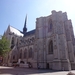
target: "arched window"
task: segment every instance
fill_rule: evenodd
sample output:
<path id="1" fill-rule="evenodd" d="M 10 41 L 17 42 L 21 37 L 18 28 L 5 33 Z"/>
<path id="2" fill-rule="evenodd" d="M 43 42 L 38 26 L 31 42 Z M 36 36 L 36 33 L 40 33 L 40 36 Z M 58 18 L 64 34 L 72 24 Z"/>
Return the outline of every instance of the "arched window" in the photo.
<path id="1" fill-rule="evenodd" d="M 13 49 L 14 45 L 14 37 L 12 37 L 11 45 L 11 49 Z"/>
<path id="2" fill-rule="evenodd" d="M 14 37 L 12 37 L 11 45 L 12 44 L 14 44 Z"/>
<path id="3" fill-rule="evenodd" d="M 25 49 L 24 54 L 24 58 L 28 57 L 27 56 L 27 49 Z"/>
<path id="4" fill-rule="evenodd" d="M 29 51 L 29 58 L 32 58 L 32 48 L 30 48 Z"/>
<path id="5" fill-rule="evenodd" d="M 18 46 L 18 38 L 17 41 L 16 45 Z"/>
<path id="6" fill-rule="evenodd" d="M 17 51 L 14 51 L 13 49 L 12 53 L 13 59 L 16 59 L 17 57 Z"/>
<path id="7" fill-rule="evenodd" d="M 51 39 L 48 46 L 48 54 L 53 54 L 53 41 Z"/>
<path id="8" fill-rule="evenodd" d="M 48 23 L 48 32 L 52 31 L 52 27 L 53 27 L 51 18 Z"/>
<path id="9" fill-rule="evenodd" d="M 13 55 L 13 61 L 15 59 L 15 55 Z"/>
<path id="10" fill-rule="evenodd" d="M 20 50 L 20 54 L 19 57 L 21 60 L 22 56 L 22 50 Z"/>

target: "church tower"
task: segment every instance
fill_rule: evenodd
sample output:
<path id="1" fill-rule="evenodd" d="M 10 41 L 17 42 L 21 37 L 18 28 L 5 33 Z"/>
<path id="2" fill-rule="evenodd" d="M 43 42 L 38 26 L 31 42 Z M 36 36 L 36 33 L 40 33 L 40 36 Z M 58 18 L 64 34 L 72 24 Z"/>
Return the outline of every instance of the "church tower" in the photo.
<path id="1" fill-rule="evenodd" d="M 27 19 L 27 14 L 26 16 L 24 25 L 23 32 L 24 36 L 27 31 L 26 25 Z"/>
<path id="2" fill-rule="evenodd" d="M 42 68 L 46 68 L 56 70 L 70 70 L 74 68 L 72 66 L 75 61 L 74 56 L 74 48 L 72 38 L 74 41 L 73 28 L 72 30 L 72 25 L 70 20 L 68 20 L 67 15 L 67 13 L 65 12 L 63 13 L 62 11 L 56 12 L 57 11 L 52 11 L 52 14 L 46 17 L 41 17 L 36 19 L 36 34 L 35 34 L 37 41 L 36 39 L 37 46 L 36 44 L 37 52 L 37 65 L 38 63 L 41 67 Z"/>

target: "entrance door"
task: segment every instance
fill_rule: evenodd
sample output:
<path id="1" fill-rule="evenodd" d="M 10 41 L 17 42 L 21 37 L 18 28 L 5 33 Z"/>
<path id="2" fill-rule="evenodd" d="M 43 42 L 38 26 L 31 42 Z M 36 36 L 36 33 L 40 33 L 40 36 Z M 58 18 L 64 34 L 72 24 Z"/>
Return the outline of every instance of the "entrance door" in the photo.
<path id="1" fill-rule="evenodd" d="M 47 63 L 46 66 L 47 69 L 49 69 L 49 63 Z"/>

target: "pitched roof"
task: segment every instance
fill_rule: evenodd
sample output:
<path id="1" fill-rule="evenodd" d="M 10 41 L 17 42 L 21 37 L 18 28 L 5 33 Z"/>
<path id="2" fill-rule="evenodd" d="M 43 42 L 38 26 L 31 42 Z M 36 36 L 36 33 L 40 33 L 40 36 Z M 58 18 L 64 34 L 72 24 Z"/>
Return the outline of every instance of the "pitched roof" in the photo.
<path id="1" fill-rule="evenodd" d="M 10 32 L 15 34 L 19 36 L 23 36 L 23 33 L 19 30 L 9 25 Z"/>
<path id="2" fill-rule="evenodd" d="M 28 36 L 35 34 L 35 29 L 25 33 L 24 35 L 23 32 L 9 25 L 8 27 L 11 33 L 13 33 L 19 36 L 25 36 L 23 37 Z"/>
<path id="3" fill-rule="evenodd" d="M 35 34 L 35 30 L 35 29 L 28 32 L 27 31 L 24 35 L 24 37 L 27 36 Z"/>

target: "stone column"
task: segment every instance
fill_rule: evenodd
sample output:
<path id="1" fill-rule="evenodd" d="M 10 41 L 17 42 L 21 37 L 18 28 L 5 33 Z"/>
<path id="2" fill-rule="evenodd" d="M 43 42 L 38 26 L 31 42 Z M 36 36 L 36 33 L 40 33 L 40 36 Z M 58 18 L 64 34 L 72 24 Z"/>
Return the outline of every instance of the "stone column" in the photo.
<path id="1" fill-rule="evenodd" d="M 56 34 L 54 35 L 53 44 L 53 48 L 54 46 L 53 51 L 54 58 L 53 63 L 53 70 L 61 70 L 61 63 L 59 50 L 59 46 L 58 39 L 59 41 L 58 36 L 58 34 Z"/>
<path id="2" fill-rule="evenodd" d="M 53 48 L 54 50 L 54 54 L 53 67 L 54 70 L 71 70 L 71 65 L 69 60 L 68 53 L 67 44 L 65 34 L 60 34 L 62 35 L 55 34 L 54 36 L 54 40 L 53 44 L 54 48 Z"/>
<path id="3" fill-rule="evenodd" d="M 71 20 L 67 20 L 67 22 L 66 20 L 64 24 L 65 28 L 66 40 L 67 42 L 68 54 L 71 65 L 71 68 L 73 68 L 72 65 L 73 65 L 75 61 L 74 56 L 74 36 L 73 29 L 72 25 Z"/>
<path id="4" fill-rule="evenodd" d="M 71 66 L 68 55 L 68 51 L 66 38 L 65 34 L 61 34 L 63 35 L 59 35 L 59 45 L 60 53 L 59 51 L 60 55 L 61 65 L 61 70 L 71 70 Z"/>

